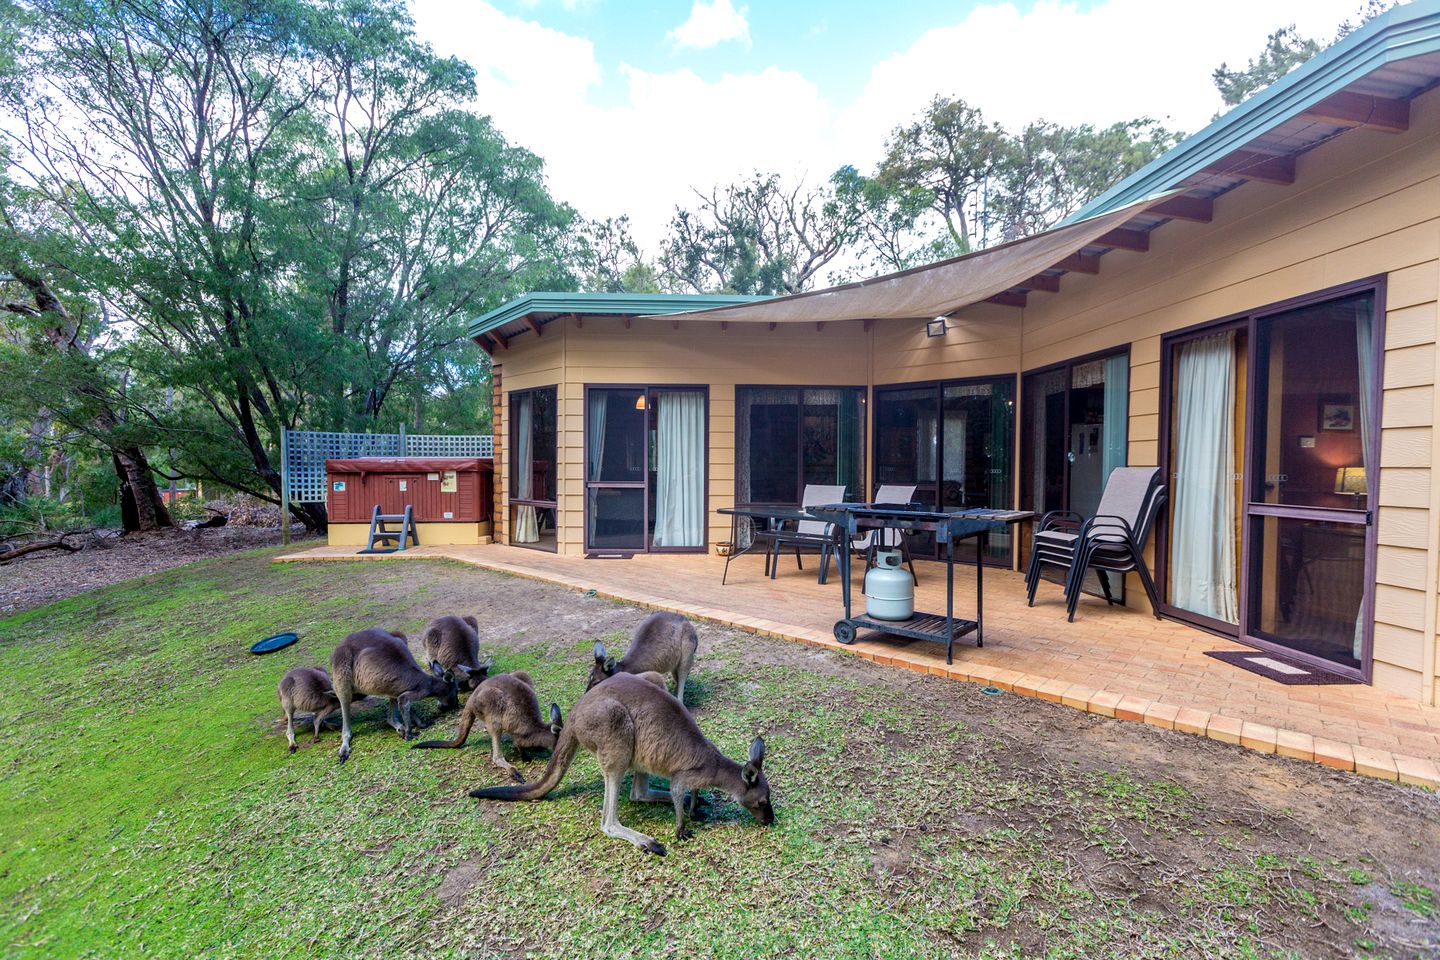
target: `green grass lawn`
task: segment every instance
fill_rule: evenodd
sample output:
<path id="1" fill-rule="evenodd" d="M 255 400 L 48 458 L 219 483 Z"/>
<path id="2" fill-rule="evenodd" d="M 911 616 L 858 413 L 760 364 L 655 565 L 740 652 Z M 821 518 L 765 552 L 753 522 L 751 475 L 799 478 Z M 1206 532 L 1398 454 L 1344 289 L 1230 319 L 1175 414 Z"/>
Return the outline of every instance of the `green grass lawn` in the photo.
<path id="1" fill-rule="evenodd" d="M 692 688 L 702 730 L 731 756 L 741 756 L 754 733 L 765 733 L 778 823 L 768 831 L 727 800 L 688 842 L 672 843 L 670 807 L 622 803 L 621 818 L 671 847 L 662 860 L 599 834 L 599 773 L 583 752 L 558 792 L 542 804 L 480 805 L 464 792 L 505 778 L 490 766 L 483 730 L 464 751 L 411 751 L 369 710 L 358 727 L 350 763 L 336 765 L 337 732 L 287 754 L 273 687 L 289 666 L 322 663 L 344 634 L 371 624 L 417 632 L 432 614 L 480 613 L 483 649 L 496 653 L 496 670 L 528 669 L 543 701 L 570 707 L 581 693 L 593 640 L 620 647 L 642 610 L 448 563 L 271 564 L 265 552 L 214 560 L 92 593 L 0 621 L 0 765 L 0 952 L 13 957 L 254 956 L 600 957 L 1223 956 L 1434 956 L 1440 942 L 1436 903 L 1440 818 L 1435 796 L 1015 697 L 983 697 L 974 686 L 907 674 L 831 653 L 706 627 Z M 248 643 L 281 628 L 299 629 L 302 643 L 264 658 L 247 654 Z"/>

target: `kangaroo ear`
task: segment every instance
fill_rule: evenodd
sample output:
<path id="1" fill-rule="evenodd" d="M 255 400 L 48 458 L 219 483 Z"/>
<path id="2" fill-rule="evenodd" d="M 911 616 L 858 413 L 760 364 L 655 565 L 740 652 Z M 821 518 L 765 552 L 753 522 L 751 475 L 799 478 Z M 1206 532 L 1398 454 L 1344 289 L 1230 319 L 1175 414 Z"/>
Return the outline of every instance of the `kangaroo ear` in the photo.
<path id="1" fill-rule="evenodd" d="M 493 655 L 487 658 L 484 662 L 479 665 L 475 672 L 480 674 L 483 676 L 487 676 L 494 663 L 494 659 Z"/>
<path id="2" fill-rule="evenodd" d="M 429 669 L 432 675 L 436 677 L 448 679 L 447 670 L 436 660 L 432 659 L 429 663 Z"/>
<path id="3" fill-rule="evenodd" d="M 557 703 L 552 703 L 549 710 L 550 728 L 552 732 L 557 735 L 561 732 L 563 721 L 562 715 Z"/>
<path id="4" fill-rule="evenodd" d="M 612 676 L 616 673 L 616 660 L 612 657 L 607 657 L 603 665 L 603 669 L 606 674 Z"/>
<path id="5" fill-rule="evenodd" d="M 478 631 L 478 619 L 472 615 L 464 615 L 461 619 L 470 626 Z"/>
<path id="6" fill-rule="evenodd" d="M 603 644 L 598 641 L 594 644 L 593 651 L 594 658 L 597 664 L 603 667 L 607 657 L 607 654 Z"/>
<path id="7" fill-rule="evenodd" d="M 408 638 L 405 633 L 398 630 L 391 629 L 393 630 L 387 631 L 393 636 L 400 640 L 408 643 Z"/>

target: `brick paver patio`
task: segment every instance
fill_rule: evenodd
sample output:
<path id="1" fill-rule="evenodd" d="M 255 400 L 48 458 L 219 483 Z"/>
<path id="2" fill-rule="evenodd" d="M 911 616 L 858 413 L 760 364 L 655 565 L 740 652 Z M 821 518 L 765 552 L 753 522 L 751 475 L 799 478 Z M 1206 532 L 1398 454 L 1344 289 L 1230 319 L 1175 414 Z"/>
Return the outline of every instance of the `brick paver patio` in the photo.
<path id="1" fill-rule="evenodd" d="M 535 578 L 779 637 L 851 652 L 876 662 L 995 686 L 1109 716 L 1146 722 L 1375 776 L 1440 787 L 1440 711 L 1365 685 L 1286 686 L 1204 656 L 1204 651 L 1247 648 L 1200 631 L 1091 598 L 1083 599 L 1074 624 L 1066 622 L 1059 586 L 1043 584 L 1034 609 L 1025 605 L 1023 581 L 1017 572 L 985 570 L 985 647 L 958 642 L 954 665 L 945 665 L 943 647 L 919 641 L 868 638 L 846 648 L 833 641 L 832 626 L 843 610 L 837 576 L 823 587 L 816 582 L 814 558 L 807 558 L 805 573 L 796 572 L 793 560 L 782 563 L 777 581 L 764 578 L 759 555 L 737 558 L 725 586 L 720 583 L 723 559 L 699 555 L 638 555 L 628 560 L 589 560 L 500 545 L 413 548 L 381 559 L 449 558 L 494 570 Z M 944 566 L 920 561 L 916 609 L 944 611 Z M 974 570 L 956 565 L 956 613 L 970 614 L 974 595 Z M 325 546 L 282 556 L 279 560 L 356 560 L 355 548 Z"/>

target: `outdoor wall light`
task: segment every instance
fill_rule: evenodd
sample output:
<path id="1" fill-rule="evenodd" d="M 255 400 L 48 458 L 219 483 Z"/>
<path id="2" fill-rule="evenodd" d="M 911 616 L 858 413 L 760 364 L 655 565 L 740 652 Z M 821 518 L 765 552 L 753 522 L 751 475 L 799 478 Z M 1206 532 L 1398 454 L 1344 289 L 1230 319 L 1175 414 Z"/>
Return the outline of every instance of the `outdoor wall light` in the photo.
<path id="1" fill-rule="evenodd" d="M 926 322 L 926 334 L 928 338 L 942 337 L 946 335 L 947 329 L 946 316 L 939 316 Z"/>

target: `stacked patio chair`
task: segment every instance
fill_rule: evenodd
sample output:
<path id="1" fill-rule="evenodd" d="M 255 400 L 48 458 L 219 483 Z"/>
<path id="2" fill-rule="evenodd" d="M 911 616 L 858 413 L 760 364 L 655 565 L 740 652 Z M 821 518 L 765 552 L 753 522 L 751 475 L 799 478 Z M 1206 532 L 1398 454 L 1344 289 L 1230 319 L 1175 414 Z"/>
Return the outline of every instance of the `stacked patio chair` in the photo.
<path id="1" fill-rule="evenodd" d="M 903 560 L 909 568 L 913 579 L 918 586 L 918 578 L 903 533 L 897 530 L 879 529 L 870 529 L 862 536 L 852 539 L 850 547 L 853 552 L 864 557 L 866 561 L 861 571 L 867 570 L 874 565 L 876 553 L 881 549 L 899 549 Z M 916 485 L 882 485 L 875 494 L 874 503 L 888 505 L 908 505 L 913 502 Z"/>
<path id="2" fill-rule="evenodd" d="M 1111 471 L 1095 515 L 1087 519 L 1071 511 L 1051 511 L 1044 516 L 1035 531 L 1026 579 L 1028 605 L 1032 607 L 1043 566 L 1060 567 L 1066 571 L 1064 582 L 1068 620 L 1073 621 L 1087 570 L 1095 570 L 1107 604 L 1115 604 L 1108 574 L 1136 572 L 1159 619 L 1159 600 L 1143 555 L 1144 546 L 1166 497 L 1166 487 L 1159 483 L 1158 467 L 1120 467 Z"/>
<path id="3" fill-rule="evenodd" d="M 821 563 L 818 582 L 822 585 L 826 583 L 831 556 L 838 546 L 832 524 L 814 520 L 797 522 L 794 530 L 773 530 L 766 533 L 771 540 L 771 551 L 769 571 L 770 579 L 775 579 L 781 548 L 793 548 L 798 568 L 802 570 L 801 549 L 818 549 Z M 801 508 L 840 503 L 844 501 L 846 485 L 821 485 L 807 484 L 804 489 Z"/>

